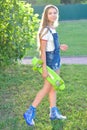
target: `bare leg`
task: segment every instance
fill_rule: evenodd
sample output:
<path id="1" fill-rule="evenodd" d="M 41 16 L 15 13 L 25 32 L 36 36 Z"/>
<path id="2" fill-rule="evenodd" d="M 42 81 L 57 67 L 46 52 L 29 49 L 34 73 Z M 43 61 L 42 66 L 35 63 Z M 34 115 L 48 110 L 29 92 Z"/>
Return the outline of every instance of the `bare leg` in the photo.
<path id="1" fill-rule="evenodd" d="M 56 92 L 49 82 L 46 80 L 45 80 L 43 88 L 38 92 L 32 104 L 32 106 L 37 107 L 46 94 L 50 93 L 49 94 L 50 107 L 57 105 L 56 104 Z M 59 70 L 56 72 L 59 73 Z"/>
<path id="2" fill-rule="evenodd" d="M 37 107 L 46 94 L 49 93 L 51 86 L 51 84 L 46 80 L 45 80 L 43 88 L 38 92 L 35 99 L 32 104 L 32 106 Z"/>
<path id="3" fill-rule="evenodd" d="M 49 96 L 50 108 L 56 106 L 56 92 L 52 86 L 49 92 Z"/>
<path id="4" fill-rule="evenodd" d="M 56 106 L 56 92 L 52 86 L 49 92 L 49 97 L 50 107 L 52 107 Z M 60 70 L 57 70 L 56 73 L 59 74 L 60 72 Z"/>

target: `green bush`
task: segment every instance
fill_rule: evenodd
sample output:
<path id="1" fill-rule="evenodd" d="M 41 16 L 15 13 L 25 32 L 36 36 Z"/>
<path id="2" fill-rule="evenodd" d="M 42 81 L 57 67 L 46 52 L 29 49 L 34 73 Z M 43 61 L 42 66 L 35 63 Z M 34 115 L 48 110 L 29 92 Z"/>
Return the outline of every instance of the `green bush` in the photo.
<path id="1" fill-rule="evenodd" d="M 60 0 L 55 0 L 55 2 L 52 0 L 36 0 L 37 6 L 38 4 L 42 5 L 53 4 L 57 5 L 55 4 L 60 4 Z"/>
<path id="2" fill-rule="evenodd" d="M 34 10 L 31 6 L 31 5 L 24 2 L 19 2 L 16 0 L 11 0 L 13 1 L 7 0 L 1 0 L 0 3 L 0 13 L 1 11 L 0 18 L 0 65 L 7 64 L 5 65 L 10 64 L 17 60 L 22 58 L 25 55 L 26 49 L 30 49 L 33 43 L 35 43 L 36 39 L 36 35 L 39 21 L 38 16 L 38 14 L 34 14 Z"/>
<path id="3" fill-rule="evenodd" d="M 28 2 L 34 5 L 41 5 L 54 4 L 55 5 L 60 4 L 61 0 L 54 0 L 56 1 L 50 0 L 22 0 Z"/>

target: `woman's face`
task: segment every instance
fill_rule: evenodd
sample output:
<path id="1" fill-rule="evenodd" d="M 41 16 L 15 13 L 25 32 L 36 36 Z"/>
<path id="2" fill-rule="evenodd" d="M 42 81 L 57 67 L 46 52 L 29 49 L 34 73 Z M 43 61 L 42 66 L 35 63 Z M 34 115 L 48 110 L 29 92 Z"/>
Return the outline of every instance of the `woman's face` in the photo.
<path id="1" fill-rule="evenodd" d="M 54 8 L 50 8 L 48 11 L 47 18 L 48 16 L 48 20 L 50 23 L 54 23 L 57 18 L 57 10 Z"/>

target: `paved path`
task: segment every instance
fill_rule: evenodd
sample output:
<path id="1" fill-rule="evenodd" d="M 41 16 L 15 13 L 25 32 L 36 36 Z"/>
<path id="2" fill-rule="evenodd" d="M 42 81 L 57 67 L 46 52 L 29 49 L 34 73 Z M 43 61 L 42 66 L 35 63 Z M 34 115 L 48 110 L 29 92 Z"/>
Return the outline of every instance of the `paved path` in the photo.
<path id="1" fill-rule="evenodd" d="M 80 57 L 61 57 L 61 63 L 64 64 L 83 64 L 87 65 L 87 56 L 83 56 L 85 57 L 82 56 Z M 31 64 L 32 58 L 25 58 L 21 60 L 21 63 L 24 64 Z"/>

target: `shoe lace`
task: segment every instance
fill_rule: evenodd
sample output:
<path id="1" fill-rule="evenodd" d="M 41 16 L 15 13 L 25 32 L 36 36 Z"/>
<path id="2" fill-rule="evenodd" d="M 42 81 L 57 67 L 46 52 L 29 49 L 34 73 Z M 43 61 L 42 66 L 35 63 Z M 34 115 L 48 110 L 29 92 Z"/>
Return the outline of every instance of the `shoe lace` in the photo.
<path id="1" fill-rule="evenodd" d="M 31 108 L 28 110 L 27 109 L 27 114 L 31 116 L 28 116 L 29 121 L 30 120 L 35 118 L 35 110 Z"/>

